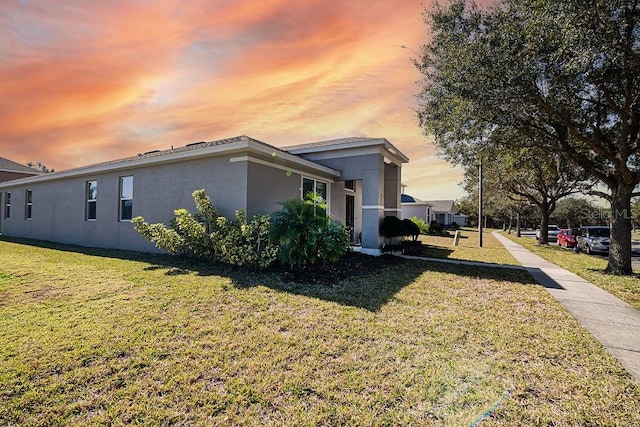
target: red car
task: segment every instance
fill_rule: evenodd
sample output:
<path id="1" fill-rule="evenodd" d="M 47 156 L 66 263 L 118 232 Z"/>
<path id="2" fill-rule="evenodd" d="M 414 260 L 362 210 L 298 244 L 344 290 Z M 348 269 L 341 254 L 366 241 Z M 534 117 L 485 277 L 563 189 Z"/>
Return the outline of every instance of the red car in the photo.
<path id="1" fill-rule="evenodd" d="M 576 243 L 576 238 L 577 230 L 573 229 L 562 229 L 557 236 L 557 244 L 566 248 L 571 248 L 575 247 Z"/>

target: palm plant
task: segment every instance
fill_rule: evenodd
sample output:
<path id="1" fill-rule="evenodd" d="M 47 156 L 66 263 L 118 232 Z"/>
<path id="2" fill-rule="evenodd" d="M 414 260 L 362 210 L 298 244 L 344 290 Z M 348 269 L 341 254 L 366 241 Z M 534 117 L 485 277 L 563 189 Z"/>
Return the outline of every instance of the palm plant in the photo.
<path id="1" fill-rule="evenodd" d="M 272 215 L 271 241 L 279 243 L 280 249 L 280 260 L 282 264 L 287 265 L 292 269 L 301 270 L 319 260 L 324 261 L 336 261 L 348 248 L 348 238 L 345 228 L 341 225 L 332 221 L 326 214 L 326 206 L 318 195 L 312 195 L 306 199 L 292 199 L 282 203 L 282 209 Z"/>

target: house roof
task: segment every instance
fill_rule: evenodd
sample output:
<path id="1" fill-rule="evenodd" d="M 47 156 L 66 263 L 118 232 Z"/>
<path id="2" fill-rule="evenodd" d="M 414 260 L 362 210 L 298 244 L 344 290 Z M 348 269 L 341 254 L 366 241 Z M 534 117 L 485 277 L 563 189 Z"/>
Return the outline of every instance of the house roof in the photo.
<path id="1" fill-rule="evenodd" d="M 401 194 L 401 203 L 414 203 L 416 202 L 415 198 L 409 195 L 405 194 Z"/>
<path id="2" fill-rule="evenodd" d="M 360 148 L 370 146 L 383 146 L 390 153 L 397 157 L 401 163 L 407 163 L 410 159 L 399 150 L 385 138 L 357 137 L 348 137 L 344 138 L 314 142 L 290 146 L 280 148 L 285 151 L 294 154 L 306 154 L 330 151 L 353 148 Z"/>
<path id="3" fill-rule="evenodd" d="M 293 150 L 326 147 L 333 147 L 338 145 L 342 145 L 356 143 L 378 139 L 379 138 L 359 137 L 345 137 L 347 138 L 342 138 L 330 140 L 320 141 L 295 145 L 281 148 L 286 151 Z"/>
<path id="4" fill-rule="evenodd" d="M 289 153 L 276 147 L 254 139 L 244 135 L 213 141 L 203 141 L 187 144 L 183 146 L 166 150 L 156 150 L 140 153 L 134 156 L 114 160 L 46 174 L 2 183 L 0 187 L 20 184 L 24 182 L 34 182 L 47 181 L 108 171 L 112 171 L 161 163 L 167 163 L 201 157 L 238 152 L 244 152 L 248 150 L 266 157 L 272 157 L 299 165 L 327 176 L 339 177 L 341 172 Z"/>
<path id="5" fill-rule="evenodd" d="M 248 150 L 259 153 L 264 156 L 274 157 L 300 165 L 330 176 L 339 177 L 340 172 L 301 157 L 301 154 L 325 152 L 355 148 L 382 146 L 387 154 L 395 156 L 399 161 L 404 163 L 408 162 L 408 158 L 384 138 L 353 137 L 330 140 L 279 148 L 244 135 L 225 139 L 190 143 L 180 147 L 163 150 L 153 150 L 128 157 L 79 167 L 47 174 L 42 174 L 25 166 L 23 167 L 37 176 L 11 181 L 11 185 L 16 185 L 23 182 L 33 182 L 46 181 L 101 172 L 118 170 L 161 163 L 171 162 L 224 153 L 242 152 Z M 7 187 L 8 183 L 0 185 Z M 22 165 L 11 162 L 21 167 Z"/>
<path id="6" fill-rule="evenodd" d="M 102 166 L 122 164 L 130 162 L 158 157 L 176 153 L 183 153 L 213 147 L 217 147 L 228 146 L 234 143 L 252 141 L 273 149 L 278 149 L 275 147 L 244 135 L 212 141 L 202 141 L 189 143 L 184 146 L 173 148 L 173 145 L 170 149 L 164 150 L 154 150 L 142 153 L 138 153 L 137 155 L 128 157 L 70 169 L 69 169 L 64 172 L 83 170 Z"/>
<path id="7" fill-rule="evenodd" d="M 433 201 L 427 201 L 427 203 L 431 204 L 433 207 L 433 211 L 442 212 L 454 212 L 454 207 L 455 201 L 453 200 L 435 200 Z"/>
<path id="8" fill-rule="evenodd" d="M 401 203 L 413 204 L 418 205 L 427 205 L 432 206 L 430 202 L 427 202 L 416 198 L 407 194 L 402 193 L 404 194 L 401 194 Z"/>
<path id="9" fill-rule="evenodd" d="M 5 172 L 13 172 L 37 175 L 41 174 L 41 172 L 27 166 L 10 160 L 2 157 L 0 157 L 0 171 Z"/>

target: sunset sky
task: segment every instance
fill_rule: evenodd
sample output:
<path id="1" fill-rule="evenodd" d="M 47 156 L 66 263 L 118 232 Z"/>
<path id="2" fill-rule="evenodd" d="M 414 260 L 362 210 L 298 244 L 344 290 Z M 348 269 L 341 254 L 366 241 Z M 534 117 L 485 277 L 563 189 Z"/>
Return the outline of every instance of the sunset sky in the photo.
<path id="1" fill-rule="evenodd" d="M 411 62 L 426 40 L 427 30 L 421 15 L 429 0 L 303 0 L 226 0 L 64 1 L 0 0 L 0 156 L 22 163 L 39 162 L 59 170 L 199 141 L 247 135 L 277 147 L 349 136 L 385 137 L 411 159 L 403 168 L 403 179 L 408 193 L 423 199 L 456 199 L 463 196 L 460 172 L 435 156 L 435 150 L 417 127 L 415 114 L 418 73 Z"/>

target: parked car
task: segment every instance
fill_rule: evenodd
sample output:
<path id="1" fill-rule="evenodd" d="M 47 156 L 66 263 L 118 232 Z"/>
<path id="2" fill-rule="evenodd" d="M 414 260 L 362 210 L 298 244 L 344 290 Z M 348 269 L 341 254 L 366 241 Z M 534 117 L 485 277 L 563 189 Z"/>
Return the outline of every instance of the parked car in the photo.
<path id="1" fill-rule="evenodd" d="M 580 228 L 576 238 L 576 244 L 574 248 L 575 252 L 585 251 L 587 254 L 596 253 L 601 253 L 606 254 L 609 252 L 610 238 L 610 227 L 604 226 L 586 226 Z"/>
<path id="2" fill-rule="evenodd" d="M 558 225 L 548 225 L 548 242 L 553 242 L 557 241 L 557 236 L 560 231 L 560 229 Z M 541 237 L 540 228 L 539 226 L 536 231 L 536 241 L 540 241 Z"/>
<path id="3" fill-rule="evenodd" d="M 562 229 L 557 236 L 557 244 L 566 248 L 571 248 L 575 247 L 576 240 L 576 236 L 580 230 L 576 229 Z"/>

